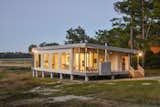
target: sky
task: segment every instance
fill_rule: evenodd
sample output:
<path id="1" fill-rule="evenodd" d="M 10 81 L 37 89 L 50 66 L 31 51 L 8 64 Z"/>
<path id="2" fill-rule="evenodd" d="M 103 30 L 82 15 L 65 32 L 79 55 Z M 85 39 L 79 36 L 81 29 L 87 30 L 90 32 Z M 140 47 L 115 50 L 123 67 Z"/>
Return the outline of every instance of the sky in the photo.
<path id="1" fill-rule="evenodd" d="M 88 35 L 93 37 L 98 29 L 111 29 L 113 24 L 109 21 L 113 18 L 121 15 L 114 11 L 113 3 L 119 0 L 0 0 L 0 52 L 27 52 L 29 44 L 39 44 L 43 42 L 47 42 L 48 43 L 53 42 L 64 43 L 67 30 L 72 27 L 75 28 L 79 26 L 83 27 Z"/>

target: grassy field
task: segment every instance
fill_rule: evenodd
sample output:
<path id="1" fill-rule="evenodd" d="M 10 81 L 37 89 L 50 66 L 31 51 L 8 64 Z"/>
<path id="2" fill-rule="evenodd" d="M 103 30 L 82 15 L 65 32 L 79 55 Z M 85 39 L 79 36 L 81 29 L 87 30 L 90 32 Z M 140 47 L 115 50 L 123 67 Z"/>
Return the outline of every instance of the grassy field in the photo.
<path id="1" fill-rule="evenodd" d="M 9 59 L 0 59 L 0 67 L 31 67 L 32 63 L 32 59 L 30 58 L 11 58 Z"/>
<path id="2" fill-rule="evenodd" d="M 34 107 L 36 106 L 41 107 L 45 106 L 50 107 L 48 106 L 61 107 L 117 107 L 160 107 L 160 80 L 114 80 L 92 81 L 88 82 L 80 81 L 60 80 L 45 78 L 46 79 L 40 78 L 32 78 L 32 74 L 30 69 L 32 60 L 23 58 L 24 59 L 0 59 L 0 107 L 21 106 Z M 147 69 L 149 70 L 145 70 L 147 76 L 156 76 L 160 75 L 160 69 L 155 70 L 151 70 Z"/>
<path id="3" fill-rule="evenodd" d="M 40 107 L 44 106 L 49 107 L 47 106 L 62 107 L 105 107 L 156 107 L 160 107 L 160 80 L 113 80 L 93 81 L 89 82 L 64 80 L 62 81 L 54 79 L 44 78 L 46 79 L 38 78 L 32 78 L 31 71 L 27 69 L 13 69 L 1 68 L 0 71 L 0 107 L 11 106 L 22 106 L 33 107 L 37 106 Z"/>

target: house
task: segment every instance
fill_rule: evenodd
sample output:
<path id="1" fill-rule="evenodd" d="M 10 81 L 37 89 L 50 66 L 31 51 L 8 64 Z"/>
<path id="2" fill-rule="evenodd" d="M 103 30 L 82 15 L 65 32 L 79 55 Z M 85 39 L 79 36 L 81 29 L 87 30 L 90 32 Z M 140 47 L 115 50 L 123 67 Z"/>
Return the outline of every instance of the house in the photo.
<path id="1" fill-rule="evenodd" d="M 137 55 L 142 52 L 138 50 L 134 50 L 123 48 L 114 47 L 105 45 L 100 45 L 88 43 L 77 43 L 79 44 L 74 44 L 58 45 L 54 46 L 38 47 L 33 49 L 34 60 L 33 69 L 33 75 L 34 77 L 38 77 L 39 72 L 43 78 L 44 76 L 45 78 L 45 73 L 49 73 L 51 78 L 55 77 L 53 76 L 55 75 L 59 75 L 60 79 L 63 79 L 64 75 L 68 75 L 72 81 L 74 78 L 75 80 L 74 76 L 80 76 L 84 77 L 85 80 L 88 81 L 90 77 L 95 76 L 110 76 L 113 78 L 117 75 L 129 75 L 133 77 L 135 76 L 135 70 L 131 67 L 130 62 L 130 55 L 133 54 L 137 54 Z M 143 68 L 139 66 L 141 70 Z"/>

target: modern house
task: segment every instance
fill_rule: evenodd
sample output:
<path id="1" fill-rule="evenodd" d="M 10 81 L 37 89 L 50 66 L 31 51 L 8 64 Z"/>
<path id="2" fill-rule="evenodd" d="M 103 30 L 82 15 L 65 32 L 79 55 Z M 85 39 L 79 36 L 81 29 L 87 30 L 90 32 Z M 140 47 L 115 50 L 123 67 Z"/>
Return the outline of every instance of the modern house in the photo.
<path id="1" fill-rule="evenodd" d="M 60 79 L 63 79 L 63 76 L 66 75 L 70 76 L 70 79 L 73 80 L 75 75 L 76 76 L 80 76 L 84 77 L 87 82 L 91 76 L 111 76 L 113 79 L 115 75 L 121 75 L 126 74 L 132 77 L 136 77 L 136 73 L 134 72 L 138 72 L 140 78 L 144 76 L 144 72 L 142 67 L 137 67 L 141 70 L 135 70 L 131 67 L 130 62 L 130 55 L 133 54 L 137 54 L 137 55 L 142 52 L 138 50 L 134 50 L 123 48 L 114 47 L 105 45 L 100 45 L 88 43 L 77 43 L 79 44 L 74 44 L 58 45 L 54 46 L 38 47 L 33 49 L 34 60 L 33 69 L 33 75 L 34 77 L 38 77 L 39 72 L 43 78 L 44 76 L 45 78 L 45 73 L 49 73 L 51 78 L 55 77 L 53 76 L 55 75 L 59 75 Z"/>

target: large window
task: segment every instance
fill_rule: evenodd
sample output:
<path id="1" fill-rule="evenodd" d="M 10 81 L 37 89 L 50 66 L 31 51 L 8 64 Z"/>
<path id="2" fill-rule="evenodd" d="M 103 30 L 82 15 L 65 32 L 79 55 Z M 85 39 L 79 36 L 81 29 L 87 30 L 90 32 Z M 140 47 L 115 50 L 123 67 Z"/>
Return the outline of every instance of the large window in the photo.
<path id="1" fill-rule="evenodd" d="M 98 66 L 100 62 L 104 62 L 105 60 L 105 50 L 96 49 L 90 48 L 74 48 L 73 51 L 73 69 L 74 71 L 83 72 L 96 72 L 98 71 L 98 67 L 100 66 Z"/>
<path id="2" fill-rule="evenodd" d="M 58 62 L 58 53 L 53 53 L 52 56 L 52 69 L 58 70 L 58 65 L 59 67 Z"/>
<path id="3" fill-rule="evenodd" d="M 41 66 L 41 58 L 40 54 L 36 53 L 34 57 L 36 58 L 34 58 L 35 62 L 35 66 L 36 68 L 40 68 Z"/>
<path id="4" fill-rule="evenodd" d="M 80 67 L 79 68 L 80 72 L 84 72 L 85 70 L 85 48 L 80 48 L 79 56 L 79 60 L 80 62 L 79 63 Z"/>
<path id="5" fill-rule="evenodd" d="M 85 71 L 85 48 L 74 48 L 73 51 L 73 67 L 74 71 L 83 72 Z"/>
<path id="6" fill-rule="evenodd" d="M 79 53 L 80 49 L 78 48 L 74 48 L 73 51 L 73 68 L 75 71 L 79 71 Z"/>
<path id="7" fill-rule="evenodd" d="M 49 54 L 45 53 L 43 55 L 43 68 L 48 69 L 49 67 Z"/>
<path id="8" fill-rule="evenodd" d="M 61 69 L 65 70 L 69 70 L 70 64 L 70 54 L 66 52 L 62 52 L 64 53 L 61 53 Z"/>
<path id="9" fill-rule="evenodd" d="M 98 62 L 97 59 L 98 61 L 97 49 L 93 49 L 89 48 L 87 49 L 86 58 L 86 70 L 90 72 L 95 71 L 97 71 L 98 66 Z"/>

